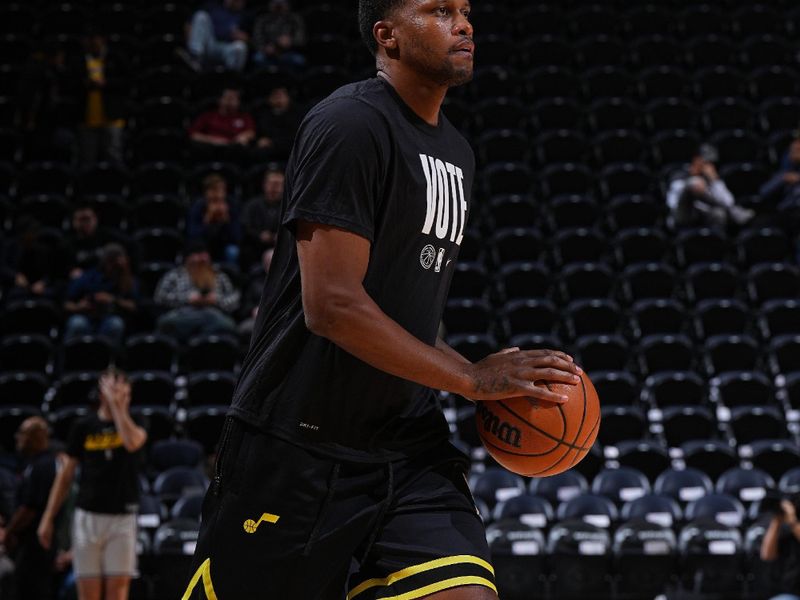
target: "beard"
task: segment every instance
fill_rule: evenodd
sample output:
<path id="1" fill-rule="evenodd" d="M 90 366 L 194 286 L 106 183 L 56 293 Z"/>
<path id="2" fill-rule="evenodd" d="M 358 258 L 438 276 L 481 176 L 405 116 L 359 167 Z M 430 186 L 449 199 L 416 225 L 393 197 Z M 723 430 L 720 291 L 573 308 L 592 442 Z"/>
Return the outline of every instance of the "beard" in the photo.
<path id="1" fill-rule="evenodd" d="M 462 59 L 457 58 L 454 54 L 448 53 L 444 60 L 438 58 L 437 50 L 432 47 L 423 39 L 415 39 L 407 51 L 406 60 L 417 71 L 438 85 L 444 85 L 448 87 L 456 87 L 470 82 L 473 77 L 473 65 L 471 61 L 462 65 L 456 63 Z"/>

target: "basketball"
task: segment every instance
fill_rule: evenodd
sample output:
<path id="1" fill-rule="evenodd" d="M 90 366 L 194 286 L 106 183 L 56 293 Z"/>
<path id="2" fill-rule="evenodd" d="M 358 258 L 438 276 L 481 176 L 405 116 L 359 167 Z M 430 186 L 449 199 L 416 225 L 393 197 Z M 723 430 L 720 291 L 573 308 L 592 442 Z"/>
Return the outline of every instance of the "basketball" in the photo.
<path id="1" fill-rule="evenodd" d="M 591 448 L 597 436 L 600 423 L 600 406 L 596 390 L 586 373 L 582 371 L 580 383 L 573 386 L 555 383 L 544 384 L 552 391 L 568 396 L 568 401 L 560 405 L 545 406 L 528 397 L 518 397 L 500 401 L 477 402 L 476 423 L 481 441 L 491 456 L 505 468 L 520 475 L 542 477 L 558 474 L 573 467 L 581 461 Z"/>

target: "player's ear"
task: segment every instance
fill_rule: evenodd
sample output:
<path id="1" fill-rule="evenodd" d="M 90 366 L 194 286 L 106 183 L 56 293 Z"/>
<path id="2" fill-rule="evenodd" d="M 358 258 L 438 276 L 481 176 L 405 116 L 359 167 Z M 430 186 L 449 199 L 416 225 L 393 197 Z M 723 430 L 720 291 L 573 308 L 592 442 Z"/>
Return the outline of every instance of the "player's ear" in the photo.
<path id="1" fill-rule="evenodd" d="M 392 22 L 388 20 L 382 20 L 375 23 L 373 27 L 373 35 L 379 47 L 382 47 L 388 53 L 397 49 L 397 41 L 394 34 L 394 28 Z"/>

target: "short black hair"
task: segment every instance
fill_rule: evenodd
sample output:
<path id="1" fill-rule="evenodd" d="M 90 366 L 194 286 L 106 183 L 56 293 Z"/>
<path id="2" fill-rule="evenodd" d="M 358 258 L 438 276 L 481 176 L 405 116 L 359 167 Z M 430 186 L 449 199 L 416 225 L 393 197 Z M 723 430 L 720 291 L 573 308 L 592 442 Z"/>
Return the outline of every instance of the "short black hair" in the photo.
<path id="1" fill-rule="evenodd" d="M 377 53 L 377 43 L 373 35 L 373 28 L 375 23 L 386 18 L 390 12 L 405 0 L 359 0 L 358 15 L 360 33 L 363 40 L 374 57 Z"/>

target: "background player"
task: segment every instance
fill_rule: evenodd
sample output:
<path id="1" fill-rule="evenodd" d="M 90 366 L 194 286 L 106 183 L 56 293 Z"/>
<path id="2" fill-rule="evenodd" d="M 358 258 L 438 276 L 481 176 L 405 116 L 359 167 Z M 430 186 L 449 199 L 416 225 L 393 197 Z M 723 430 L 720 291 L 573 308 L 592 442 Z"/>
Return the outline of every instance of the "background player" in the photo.
<path id="1" fill-rule="evenodd" d="M 72 529 L 72 544 L 73 562 L 80 600 L 127 600 L 131 577 L 136 576 L 136 517 L 139 495 L 138 468 L 138 452 L 147 440 L 147 432 L 132 420 L 129 411 L 131 386 L 124 373 L 112 368 L 102 374 L 99 381 L 99 405 L 96 412 L 75 423 L 69 437 L 64 462 L 55 479 L 38 531 L 42 547 L 49 548 L 52 542 L 54 519 L 67 495 L 79 463 L 81 467 L 81 475 Z"/>
<path id="2" fill-rule="evenodd" d="M 310 111 L 300 128 L 287 170 L 281 229 L 251 344 L 222 437 L 216 475 L 206 499 L 194 573 L 184 598 L 232 599 L 264 596 L 297 600 L 343 599 L 367 600 L 378 597 L 496 600 L 484 531 L 464 479 L 469 460 L 448 444 L 448 428 L 431 387 L 486 401 L 525 394 L 548 403 L 565 399 L 533 383 L 541 379 L 576 384 L 579 371 L 568 356 L 552 351 L 506 351 L 472 364 L 435 337 L 469 210 L 475 159 L 468 144 L 439 111 L 448 88 L 471 80 L 474 48 L 467 0 L 360 1 L 361 34 L 376 57 L 378 77 L 341 88 Z"/>

